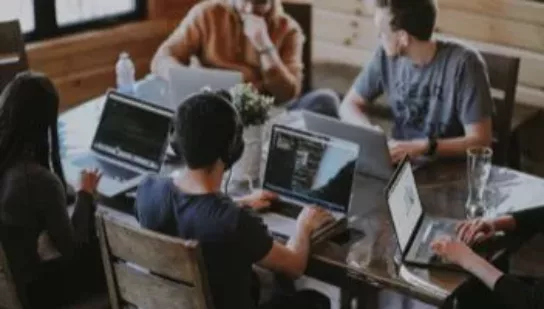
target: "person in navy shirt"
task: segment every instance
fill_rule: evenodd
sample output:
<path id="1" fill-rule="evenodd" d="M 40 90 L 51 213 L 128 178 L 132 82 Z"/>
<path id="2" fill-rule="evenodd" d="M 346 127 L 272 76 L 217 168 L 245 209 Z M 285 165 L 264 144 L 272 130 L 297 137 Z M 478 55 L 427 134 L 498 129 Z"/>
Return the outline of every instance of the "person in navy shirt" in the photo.
<path id="1" fill-rule="evenodd" d="M 257 308 L 259 300 L 252 296 L 252 289 L 255 285 L 252 268 L 255 263 L 277 272 L 295 278 L 304 273 L 309 255 L 311 233 L 332 218 L 328 212 L 318 207 L 308 207 L 299 215 L 297 223 L 298 233 L 284 245 L 274 240 L 260 218 L 255 215 L 255 210 L 268 206 L 275 196 L 268 192 L 257 192 L 236 202 L 230 197 L 220 192 L 223 174 L 239 159 L 243 150 L 242 125 L 238 114 L 232 105 L 228 93 L 207 91 L 193 95 L 184 100 L 176 112 L 173 137 L 174 145 L 183 156 L 186 167 L 177 178 L 150 176 L 138 188 L 135 207 L 140 224 L 144 227 L 166 234 L 200 241 L 213 301 L 216 308 Z M 329 308 L 330 304 L 327 298 L 317 293 L 307 291 L 274 299 L 259 308 Z"/>

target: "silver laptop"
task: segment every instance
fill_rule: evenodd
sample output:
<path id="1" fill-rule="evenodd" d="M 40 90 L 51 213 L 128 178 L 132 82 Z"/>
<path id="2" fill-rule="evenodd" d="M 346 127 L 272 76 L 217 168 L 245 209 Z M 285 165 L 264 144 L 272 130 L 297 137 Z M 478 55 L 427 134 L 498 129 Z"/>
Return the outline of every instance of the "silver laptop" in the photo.
<path id="1" fill-rule="evenodd" d="M 102 114 L 93 139 L 90 149 L 81 153 L 69 155 L 63 158 L 65 174 L 71 184 L 79 181 L 80 173 L 82 169 L 98 168 L 102 173 L 102 178 L 99 184 L 98 191 L 102 196 L 111 197 L 135 188 L 145 176 L 159 171 L 165 157 L 171 120 L 172 112 L 143 101 L 111 91 L 107 95 Z"/>
<path id="2" fill-rule="evenodd" d="M 178 66 L 170 68 L 169 72 L 169 85 L 170 99 L 167 106 L 168 109 L 175 110 L 186 97 L 194 93 L 201 91 L 204 87 L 208 87 L 212 90 L 224 89 L 227 90 L 234 86 L 243 82 L 243 76 L 241 72 L 229 70 L 215 69 L 197 67 Z"/>
<path id="3" fill-rule="evenodd" d="M 273 203 L 270 211 L 261 214 L 271 233 L 281 237 L 288 238 L 296 234 L 296 220 L 303 207 L 322 207 L 328 209 L 336 220 L 324 226 L 312 236 L 314 241 L 343 231 L 347 224 L 347 214 L 351 203 L 355 172 L 359 149 L 358 145 L 341 139 L 279 125 L 273 125 L 270 140 L 262 188 L 279 194 L 279 200 Z"/>
<path id="4" fill-rule="evenodd" d="M 386 190 L 386 198 L 394 229 L 398 242 L 401 253 L 401 262 L 407 264 L 425 267 L 427 266 L 451 268 L 458 269 L 456 266 L 436 257 L 432 251 L 431 243 L 440 236 L 456 237 L 456 225 L 460 220 L 431 216 L 424 211 L 418 192 L 411 164 L 408 157 L 405 157 L 396 170 Z"/>
<path id="5" fill-rule="evenodd" d="M 359 144 L 360 149 L 357 167 L 357 173 L 365 175 L 372 176 L 385 181 L 389 180 L 394 170 L 385 133 L 374 128 L 350 124 L 334 118 L 307 111 L 302 112 L 306 129 L 316 132 L 336 137 Z"/>

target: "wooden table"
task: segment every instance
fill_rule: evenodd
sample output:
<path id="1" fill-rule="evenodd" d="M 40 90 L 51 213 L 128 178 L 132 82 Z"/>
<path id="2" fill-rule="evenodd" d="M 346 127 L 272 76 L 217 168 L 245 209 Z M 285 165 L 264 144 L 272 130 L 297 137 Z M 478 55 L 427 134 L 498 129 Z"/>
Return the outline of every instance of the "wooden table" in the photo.
<path id="1" fill-rule="evenodd" d="M 352 293 L 363 293 L 371 287 L 388 288 L 428 303 L 440 306 L 450 301 L 456 290 L 468 281 L 469 277 L 465 274 L 436 270 L 429 270 L 410 267 L 398 267 L 394 262 L 397 245 L 385 204 L 385 200 L 375 205 L 369 205 L 360 193 L 364 191 L 365 179 L 359 177 L 350 215 L 350 235 L 323 243 L 313 249 L 312 257 L 307 271 L 308 275 L 341 287 L 345 291 Z M 464 218 L 464 205 L 467 194 L 465 175 L 466 171 L 464 162 L 450 162 L 438 164 L 432 164 L 415 172 L 422 202 L 429 212 L 447 217 Z M 544 180 L 505 168 L 494 167 L 491 173 L 488 194 L 489 199 L 499 212 L 507 212 L 544 203 Z M 105 97 L 101 97 L 90 101 L 61 115 L 59 119 L 63 154 L 80 151 L 89 147 L 98 120 L 99 106 Z M 131 213 L 133 199 L 121 197 L 102 201 L 100 209 L 112 212 L 137 224 Z M 409 282 L 403 279 L 403 275 L 414 276 Z M 111 208 L 125 210 L 119 212 Z M 532 194 L 526 194 L 528 189 Z M 413 284 L 417 278 L 418 284 Z"/>

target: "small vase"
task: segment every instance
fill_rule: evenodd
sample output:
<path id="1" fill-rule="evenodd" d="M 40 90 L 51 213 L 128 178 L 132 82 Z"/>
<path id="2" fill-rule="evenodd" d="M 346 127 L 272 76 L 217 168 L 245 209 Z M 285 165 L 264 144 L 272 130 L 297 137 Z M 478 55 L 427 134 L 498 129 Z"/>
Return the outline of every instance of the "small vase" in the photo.
<path id="1" fill-rule="evenodd" d="M 239 161 L 232 167 L 232 180 L 238 182 L 246 181 L 255 182 L 260 177 L 260 170 L 262 150 L 262 125 L 244 127 L 243 137 L 245 145 L 244 151 Z"/>

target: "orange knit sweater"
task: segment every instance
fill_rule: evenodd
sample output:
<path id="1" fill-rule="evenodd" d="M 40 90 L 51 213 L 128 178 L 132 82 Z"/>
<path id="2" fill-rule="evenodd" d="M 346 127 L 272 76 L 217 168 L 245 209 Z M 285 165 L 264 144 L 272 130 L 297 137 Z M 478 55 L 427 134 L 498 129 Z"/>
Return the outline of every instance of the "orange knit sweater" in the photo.
<path id="1" fill-rule="evenodd" d="M 302 50 L 305 38 L 299 25 L 294 19 L 282 12 L 274 12 L 266 18 L 270 37 L 277 50 L 280 57 L 287 70 L 281 71 L 276 66 L 266 71 L 261 69 L 260 56 L 258 52 L 244 34 L 242 20 L 236 10 L 224 1 L 218 0 L 205 0 L 194 6 L 173 33 L 164 44 L 168 44 L 171 55 L 183 64 L 189 64 L 191 56 L 196 56 L 202 65 L 206 67 L 234 70 L 242 72 L 246 82 L 252 82 L 260 91 L 273 95 L 276 99 L 276 103 L 281 103 L 294 98 L 300 94 L 303 73 Z"/>

